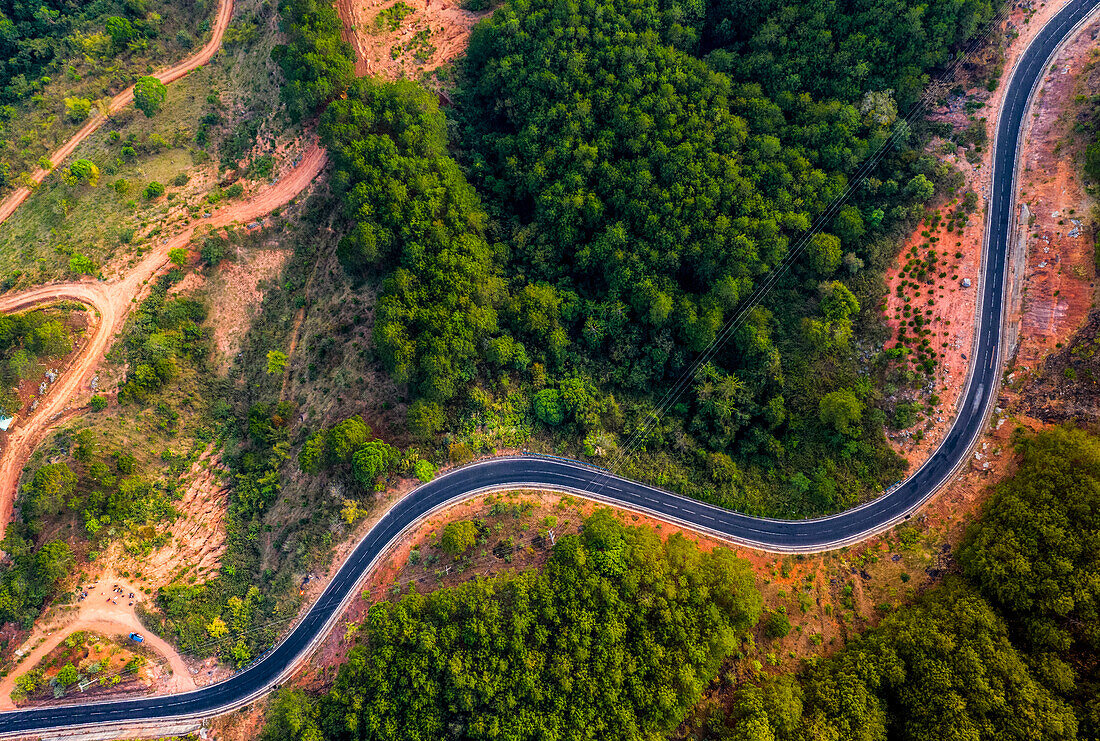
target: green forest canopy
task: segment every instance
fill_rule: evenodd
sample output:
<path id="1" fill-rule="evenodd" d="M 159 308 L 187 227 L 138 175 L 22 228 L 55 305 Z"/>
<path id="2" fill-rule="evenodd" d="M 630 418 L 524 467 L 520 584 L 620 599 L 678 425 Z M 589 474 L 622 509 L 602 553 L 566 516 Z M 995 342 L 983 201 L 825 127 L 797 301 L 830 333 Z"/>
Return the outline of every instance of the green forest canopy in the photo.
<path id="1" fill-rule="evenodd" d="M 678 533 L 663 542 L 652 530 L 623 527 L 607 509 L 586 519 L 582 534 L 559 538 L 546 569 L 479 581 L 425 595 L 412 594 L 371 608 L 365 627 L 368 639 L 352 651 L 332 690 L 318 706 L 317 721 L 301 703 L 282 703 L 279 713 L 297 714 L 297 720 L 274 719 L 265 736 L 271 741 L 285 741 L 322 734 L 327 739 L 389 739 L 490 738 L 527 739 L 653 739 L 670 733 L 700 697 L 724 659 L 738 647 L 745 632 L 760 616 L 761 602 L 748 564 L 721 547 L 706 554 Z"/>
<path id="2" fill-rule="evenodd" d="M 744 510 L 794 516 L 842 509 L 901 474 L 904 464 L 886 445 L 880 386 L 885 377 L 907 384 L 917 377 L 903 354 L 867 356 L 867 346 L 885 340 L 878 323 L 882 269 L 895 252 L 895 238 L 919 217 L 935 183 L 954 188 L 951 171 L 917 150 L 897 107 L 909 105 L 935 68 L 992 13 L 988 2 L 895 3 L 885 16 L 879 5 L 848 3 L 683 6 L 644 0 L 559 3 L 519 0 L 503 6 L 476 29 L 458 78 L 454 115 L 461 170 L 448 153 L 445 121 L 433 98 L 410 83 L 344 82 L 342 73 L 315 69 L 325 88 L 352 88 L 324 114 L 322 132 L 337 164 L 336 182 L 350 226 L 339 255 L 352 275 L 383 280 L 374 334 L 383 362 L 414 394 L 409 422 L 427 436 L 447 423 L 419 424 L 461 407 L 475 379 L 519 379 L 530 398 L 527 412 L 572 443 L 595 433 L 627 438 L 650 414 L 661 395 L 740 311 L 760 279 L 781 262 L 870 153 L 896 134 L 877 170 L 806 248 L 806 255 L 737 329 L 659 426 L 649 443 L 710 482 L 689 492 Z M 935 365 L 936 350 L 921 350 L 911 359 L 923 373 Z M 800 28 L 791 41 L 775 36 L 792 22 Z"/>

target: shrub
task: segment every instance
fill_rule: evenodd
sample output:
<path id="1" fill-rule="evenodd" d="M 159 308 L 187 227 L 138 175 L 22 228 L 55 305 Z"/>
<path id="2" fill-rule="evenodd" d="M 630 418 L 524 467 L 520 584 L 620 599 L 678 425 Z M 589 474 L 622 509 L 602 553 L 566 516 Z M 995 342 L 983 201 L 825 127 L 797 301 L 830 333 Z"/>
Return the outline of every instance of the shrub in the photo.
<path id="1" fill-rule="evenodd" d="M 183 267 L 187 265 L 189 252 L 184 248 L 175 248 L 169 251 L 169 259 L 176 267 Z"/>
<path id="2" fill-rule="evenodd" d="M 144 113 L 146 117 L 153 117 L 160 109 L 167 96 L 167 88 L 160 80 L 152 76 L 144 76 L 139 79 L 135 85 L 134 92 L 134 99 L 136 107 Z"/>
<path id="3" fill-rule="evenodd" d="M 467 551 L 476 544 L 478 535 L 477 527 L 473 522 L 466 520 L 449 523 L 444 529 L 440 539 L 440 548 L 449 555 L 456 557 Z"/>
<path id="4" fill-rule="evenodd" d="M 109 405 L 107 400 L 103 395 L 96 394 L 91 397 L 90 406 L 93 412 L 99 412 L 104 410 Z"/>
<path id="5" fill-rule="evenodd" d="M 188 173 L 182 173 L 178 174 L 172 179 L 171 184 L 176 187 L 181 187 L 187 185 L 190 179 Z"/>
<path id="6" fill-rule="evenodd" d="M 534 412 L 537 418 L 548 425 L 555 426 L 562 423 L 564 416 L 560 400 L 560 393 L 555 389 L 544 389 L 535 394 L 533 401 Z"/>
<path id="7" fill-rule="evenodd" d="M 224 195 L 229 198 L 238 198 L 242 196 L 244 192 L 244 186 L 240 183 L 234 183 L 227 188 Z"/>
<path id="8" fill-rule="evenodd" d="M 70 257 L 69 264 L 70 272 L 80 275 L 91 275 L 95 273 L 97 268 L 94 262 L 88 257 L 80 253 L 75 253 Z"/>
<path id="9" fill-rule="evenodd" d="M 204 242 L 200 252 L 201 259 L 210 266 L 217 266 L 226 256 L 226 243 L 222 240 L 216 237 L 209 237 Z"/>
<path id="10" fill-rule="evenodd" d="M 149 200 L 153 200 L 163 195 L 165 191 L 165 186 L 157 181 L 151 181 L 146 187 L 144 191 L 144 197 Z"/>
<path id="11" fill-rule="evenodd" d="M 414 466 L 414 473 L 421 482 L 427 482 L 432 480 L 435 475 L 435 467 L 429 461 L 421 459 L 417 461 Z"/>
<path id="12" fill-rule="evenodd" d="M 272 350 L 267 353 L 267 373 L 271 375 L 281 375 L 284 371 L 288 361 L 288 357 L 284 352 L 277 350 Z"/>
<path id="13" fill-rule="evenodd" d="M 72 122 L 77 123 L 85 121 L 90 115 L 92 106 L 92 102 L 88 99 L 72 97 L 74 98 L 64 98 L 64 102 L 66 113 L 66 117 Z"/>
<path id="14" fill-rule="evenodd" d="M 67 169 L 64 178 L 69 185 L 84 184 L 94 186 L 98 184 L 100 172 L 97 166 L 89 160 L 85 159 L 77 159 Z"/>
<path id="15" fill-rule="evenodd" d="M 771 639 L 781 638 L 787 636 L 791 630 L 791 626 L 788 618 L 785 614 L 778 612 L 771 612 L 766 619 L 764 625 L 764 634 L 766 638 Z"/>

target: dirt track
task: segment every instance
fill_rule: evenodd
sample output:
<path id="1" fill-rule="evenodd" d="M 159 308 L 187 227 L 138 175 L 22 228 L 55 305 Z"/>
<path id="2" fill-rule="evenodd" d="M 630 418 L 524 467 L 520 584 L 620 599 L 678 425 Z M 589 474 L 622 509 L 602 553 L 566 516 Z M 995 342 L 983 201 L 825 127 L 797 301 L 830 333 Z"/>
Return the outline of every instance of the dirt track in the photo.
<path id="1" fill-rule="evenodd" d="M 220 48 L 223 35 L 231 19 L 234 0 L 219 0 L 219 5 L 213 25 L 210 41 L 195 54 L 169 69 L 152 74 L 166 84 L 181 78 L 189 72 L 209 62 Z M 50 161 L 56 168 L 69 157 L 80 143 L 107 122 L 109 116 L 117 112 L 132 102 L 134 86 L 130 86 L 113 98 L 108 107 L 107 115 L 98 112 L 75 134 L 64 144 L 48 156 Z M 6 220 L 31 194 L 31 189 L 21 188 L 12 193 L 0 203 L 0 223 Z M 30 176 L 36 184 L 41 184 L 50 171 L 38 167 Z"/>
<path id="2" fill-rule="evenodd" d="M 36 625 L 36 630 L 22 643 L 26 653 L 0 682 L 0 711 L 14 710 L 15 706 L 10 697 L 16 678 L 35 666 L 67 637 L 77 631 L 91 631 L 107 636 L 125 637 L 132 631 L 142 633 L 145 645 L 160 654 L 171 669 L 173 675 L 167 683 L 174 693 L 193 689 L 197 686 L 187 665 L 174 647 L 145 628 L 138 617 L 133 604 L 147 599 L 138 587 L 111 571 L 102 575 L 90 589 L 88 599 L 80 603 L 75 615 L 62 615 L 54 624 Z M 114 596 L 110 588 L 116 584 L 122 587 L 124 593 L 137 593 L 138 598 L 129 604 L 124 600 L 119 604 L 99 599 Z"/>
<path id="3" fill-rule="evenodd" d="M 211 218 L 193 222 L 187 229 L 157 246 L 125 277 L 111 282 L 85 281 L 42 285 L 25 291 L 0 297 L 0 312 L 10 312 L 64 300 L 76 300 L 93 307 L 97 314 L 94 325 L 89 329 L 89 338 L 70 368 L 51 389 L 34 414 L 12 428 L 8 446 L 0 454 L 0 539 L 11 517 L 19 478 L 26 460 L 41 441 L 48 429 L 72 407 L 82 393 L 90 394 L 89 382 L 114 337 L 123 327 L 129 312 L 146 292 L 148 282 L 168 265 L 168 251 L 180 247 L 187 247 L 193 233 L 204 225 L 215 228 L 254 220 L 291 201 L 321 172 L 327 160 L 324 151 L 314 139 L 305 150 L 297 167 L 283 177 L 274 185 L 247 201 L 228 206 L 215 212 Z"/>

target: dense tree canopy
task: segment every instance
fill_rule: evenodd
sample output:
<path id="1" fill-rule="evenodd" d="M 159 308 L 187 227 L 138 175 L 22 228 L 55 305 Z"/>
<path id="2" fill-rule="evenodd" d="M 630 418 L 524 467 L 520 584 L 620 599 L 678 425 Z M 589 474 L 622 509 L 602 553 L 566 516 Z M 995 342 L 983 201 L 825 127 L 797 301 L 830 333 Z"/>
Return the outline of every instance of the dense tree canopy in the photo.
<path id="1" fill-rule="evenodd" d="M 274 47 L 273 57 L 280 65 L 286 79 L 281 94 L 292 119 L 299 120 L 314 114 L 328 102 L 342 93 L 354 79 L 354 55 L 352 49 L 341 37 L 342 23 L 333 5 L 325 0 L 280 0 L 279 6 L 282 27 L 287 37 L 287 44 Z"/>
<path id="2" fill-rule="evenodd" d="M 322 118 L 322 135 L 337 165 L 333 183 L 343 198 L 345 211 L 355 224 L 340 245 L 340 259 L 356 273 L 380 265 L 390 268 L 376 312 L 374 337 L 382 358 L 397 380 L 412 385 L 423 398 L 435 402 L 447 401 L 474 377 L 484 342 L 496 332 L 500 282 L 494 266 L 494 254 L 483 234 L 484 217 L 477 196 L 446 151 L 445 124 L 434 96 L 411 82 L 384 84 L 359 79 L 345 99 L 332 102 Z"/>
<path id="3" fill-rule="evenodd" d="M 1082 431 L 1057 428 L 1020 441 L 1022 461 L 1016 474 L 998 486 L 979 523 L 973 527 L 959 557 L 966 573 L 1022 630 L 1029 643 L 1040 648 L 1066 650 L 1074 638 L 1082 640 L 1093 650 L 1100 650 L 1100 441 Z"/>
<path id="4" fill-rule="evenodd" d="M 744 631 L 760 616 L 761 603 L 748 565 L 723 548 L 704 553 L 677 534 L 663 543 L 652 531 L 624 527 L 606 510 L 587 519 L 582 535 L 561 537 L 545 570 L 474 582 L 428 595 L 409 595 L 396 602 L 376 604 L 369 612 L 364 645 L 354 648 L 332 691 L 319 705 L 320 726 L 327 739 L 600 739 L 605 741 L 661 738 L 679 723 L 714 676 L 722 660 L 737 647 Z M 317 727 L 299 702 L 283 701 L 268 731 L 268 741 L 289 741 L 291 730 Z"/>

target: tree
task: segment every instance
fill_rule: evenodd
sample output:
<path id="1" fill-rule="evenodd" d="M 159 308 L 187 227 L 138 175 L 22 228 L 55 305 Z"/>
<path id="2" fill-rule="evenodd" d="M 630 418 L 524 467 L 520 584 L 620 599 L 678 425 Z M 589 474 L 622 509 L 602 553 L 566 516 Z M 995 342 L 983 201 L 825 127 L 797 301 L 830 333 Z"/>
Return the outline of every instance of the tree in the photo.
<path id="1" fill-rule="evenodd" d="M 366 443 L 356 451 L 352 459 L 354 477 L 363 485 L 368 485 L 374 482 L 376 478 L 388 472 L 400 461 L 400 454 L 395 448 L 379 440 L 374 440 Z"/>
<path id="2" fill-rule="evenodd" d="M 1015 475 L 999 484 L 984 509 L 980 520 L 968 530 L 958 557 L 964 571 L 1019 629 L 1028 645 L 1044 650 L 1066 650 L 1079 641 L 1094 650 L 1100 649 L 1100 440 L 1078 429 L 1054 428 L 1020 440 L 1017 448 L 1022 457 Z"/>
<path id="3" fill-rule="evenodd" d="M 765 621 L 764 630 L 764 635 L 769 639 L 775 639 L 784 637 L 788 635 L 791 629 L 790 622 L 786 614 L 777 611 L 769 613 Z"/>
<path id="4" fill-rule="evenodd" d="M 414 464 L 414 473 L 418 480 L 425 483 L 432 480 L 435 475 L 435 467 L 429 460 L 421 459 Z"/>
<path id="5" fill-rule="evenodd" d="M 129 42 L 137 37 L 137 33 L 132 24 L 128 19 L 117 16 L 111 16 L 106 19 L 105 26 L 107 34 L 111 37 L 113 45 L 117 49 L 123 49 Z"/>
<path id="6" fill-rule="evenodd" d="M 59 685 L 63 687 L 67 687 L 79 681 L 79 673 L 75 666 L 70 662 L 64 665 L 58 672 L 56 676 L 56 680 Z"/>
<path id="7" fill-rule="evenodd" d="M 866 633 L 813 673 L 806 686 L 804 714 L 808 733 L 797 737 L 856 739 L 899 738 L 926 741 L 973 739 L 1042 739 L 1048 741 L 1069 741 L 1075 738 L 1077 724 L 1068 705 L 1036 680 L 1023 656 L 1011 644 L 1004 624 L 985 600 L 954 578 L 928 594 L 915 605 L 886 618 L 879 627 Z"/>
<path id="8" fill-rule="evenodd" d="M 863 405 L 850 390 L 844 389 L 831 392 L 825 395 L 819 403 L 819 418 L 821 423 L 830 427 L 842 435 L 849 436 L 858 434 L 858 429 L 852 427 L 859 424 L 862 418 Z"/>
<path id="9" fill-rule="evenodd" d="M 279 350 L 272 350 L 267 353 L 267 373 L 270 375 L 280 375 L 285 371 L 288 361 L 288 356 L 283 352 Z"/>
<path id="10" fill-rule="evenodd" d="M 265 726 L 260 741 L 323 741 L 323 737 L 306 694 L 301 689 L 282 688 L 274 694 L 266 719 Z"/>
<path id="11" fill-rule="evenodd" d="M 437 403 L 424 400 L 418 400 L 409 406 L 407 413 L 407 421 L 410 432 L 419 438 L 426 439 L 443 429 L 445 421 L 442 407 Z"/>
<path id="12" fill-rule="evenodd" d="M 280 0 L 279 13 L 284 22 L 287 44 L 276 46 L 272 52 L 272 57 L 280 66 L 286 79 L 280 93 L 292 118 L 297 121 L 313 114 L 329 101 L 341 95 L 351 84 L 355 77 L 353 49 L 342 38 L 342 22 L 332 5 L 322 0 Z"/>
<path id="13" fill-rule="evenodd" d="M 533 401 L 533 407 L 535 415 L 538 419 L 548 425 L 555 426 L 561 424 L 564 418 L 559 392 L 555 389 L 543 389 L 535 394 Z"/>
<path id="14" fill-rule="evenodd" d="M 1085 160 L 1084 171 L 1093 182 L 1100 181 L 1100 141 L 1096 141 L 1088 145 L 1085 151 Z"/>
<path id="15" fill-rule="evenodd" d="M 810 240 L 808 248 L 810 265 L 815 272 L 824 276 L 831 275 L 841 264 L 843 253 L 840 239 L 833 235 L 825 233 L 817 233 Z"/>
<path id="16" fill-rule="evenodd" d="M 63 178 L 72 185 L 81 184 L 86 184 L 93 187 L 98 184 L 100 173 L 99 169 L 92 161 L 85 159 L 76 159 L 68 168 Z"/>
<path id="17" fill-rule="evenodd" d="M 92 103 L 89 99 L 73 97 L 66 97 L 64 101 L 67 117 L 71 122 L 78 123 L 87 119 L 91 113 Z"/>
<path id="18" fill-rule="evenodd" d="M 327 432 L 320 430 L 310 435 L 299 452 L 298 459 L 300 469 L 306 473 L 314 474 L 320 471 L 325 461 L 327 445 Z"/>
<path id="19" fill-rule="evenodd" d="M 160 109 L 167 97 L 167 87 L 158 78 L 151 76 L 142 76 L 134 85 L 134 98 L 135 106 L 149 118 L 153 117 Z"/>
<path id="20" fill-rule="evenodd" d="M 440 547 L 447 554 L 457 558 L 476 544 L 478 537 L 478 529 L 473 522 L 465 520 L 451 522 L 445 526 L 440 538 Z"/>
<path id="21" fill-rule="evenodd" d="M 688 714 L 761 613 L 750 566 L 722 547 L 705 554 L 690 540 L 675 533 L 664 541 L 650 529 L 624 527 L 605 513 L 583 522 L 583 535 L 559 535 L 545 568 L 468 581 L 460 585 L 374 605 L 362 627 L 361 645 L 353 646 L 330 691 L 316 704 L 322 725 L 333 739 L 418 738 L 597 739 L 619 741 L 668 737 Z M 478 537 L 475 522 L 450 522 L 441 537 L 457 536 L 453 553 L 468 553 Z M 786 709 L 790 693 L 774 693 L 766 706 Z"/>
<path id="22" fill-rule="evenodd" d="M 914 176 L 906 185 L 906 193 L 916 201 L 922 203 L 931 199 L 934 194 L 934 186 L 922 172 Z"/>
<path id="23" fill-rule="evenodd" d="M 350 463 L 354 454 L 369 438 L 371 434 L 370 428 L 359 415 L 345 420 L 335 425 L 329 434 L 328 441 L 328 449 L 333 460 L 338 463 Z"/>
<path id="24" fill-rule="evenodd" d="M 189 258 L 189 251 L 185 248 L 175 248 L 169 251 L 169 260 L 174 266 L 182 268 L 187 265 Z"/>
<path id="25" fill-rule="evenodd" d="M 98 268 L 94 262 L 88 257 L 80 253 L 74 253 L 69 260 L 69 271 L 78 275 L 91 275 L 95 274 Z"/>

